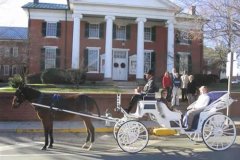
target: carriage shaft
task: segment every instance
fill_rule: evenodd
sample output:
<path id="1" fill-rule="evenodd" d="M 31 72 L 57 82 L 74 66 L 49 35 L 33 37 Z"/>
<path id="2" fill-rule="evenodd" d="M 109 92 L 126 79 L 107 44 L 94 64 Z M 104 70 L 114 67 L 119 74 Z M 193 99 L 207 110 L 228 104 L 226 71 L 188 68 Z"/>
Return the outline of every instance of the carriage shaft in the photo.
<path id="1" fill-rule="evenodd" d="M 101 117 L 90 115 L 84 113 L 76 112 L 68 110 L 58 108 L 54 107 L 51 107 L 49 106 L 36 103 L 32 103 L 32 105 L 44 108 L 51 109 L 56 111 L 60 111 L 68 113 L 77 115 L 91 118 L 101 120 L 112 122 L 116 123 L 118 119 L 116 118 L 106 117 L 102 117 L 101 115 Z"/>

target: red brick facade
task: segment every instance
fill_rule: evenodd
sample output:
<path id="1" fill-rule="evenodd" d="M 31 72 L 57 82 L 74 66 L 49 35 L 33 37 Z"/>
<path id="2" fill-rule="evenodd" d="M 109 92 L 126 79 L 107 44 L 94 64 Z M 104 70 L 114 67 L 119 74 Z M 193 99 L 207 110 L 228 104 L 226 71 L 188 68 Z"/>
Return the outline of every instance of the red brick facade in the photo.
<path id="1" fill-rule="evenodd" d="M 30 35 L 30 54 L 29 73 L 39 73 L 40 71 L 41 48 L 44 46 L 55 46 L 59 47 L 60 51 L 60 68 L 67 69 L 71 68 L 72 48 L 73 21 L 61 21 L 61 36 L 56 38 L 49 38 L 43 37 L 41 32 L 42 28 L 42 23 L 45 20 L 40 20 L 30 19 L 29 33 Z M 167 60 L 167 27 L 163 25 L 157 25 L 156 28 L 156 40 L 152 42 L 145 42 L 144 49 L 149 50 L 153 50 L 156 54 L 156 65 L 155 63 L 156 71 L 156 77 L 160 79 L 166 70 Z M 182 45 L 175 43 L 175 56 L 179 52 L 189 52 L 192 56 L 192 74 L 202 73 L 203 46 L 202 40 L 192 40 L 192 43 L 188 45 Z M 85 21 L 81 21 L 80 42 L 81 40 L 80 49 L 80 56 L 81 62 L 84 58 L 84 49 L 87 47 L 100 47 L 100 54 L 105 53 L 105 26 L 104 30 L 103 38 L 97 39 L 89 39 L 85 37 Z M 131 24 L 131 32 L 130 39 L 125 41 L 113 40 L 113 48 L 129 49 L 128 56 L 131 56 L 132 54 L 136 54 L 137 44 L 137 24 Z M 97 73 L 91 74 L 93 73 L 87 75 L 91 79 L 99 80 L 103 80 L 104 77 L 102 73 L 96 74 Z M 135 80 L 135 75 L 128 75 L 128 80 Z"/>

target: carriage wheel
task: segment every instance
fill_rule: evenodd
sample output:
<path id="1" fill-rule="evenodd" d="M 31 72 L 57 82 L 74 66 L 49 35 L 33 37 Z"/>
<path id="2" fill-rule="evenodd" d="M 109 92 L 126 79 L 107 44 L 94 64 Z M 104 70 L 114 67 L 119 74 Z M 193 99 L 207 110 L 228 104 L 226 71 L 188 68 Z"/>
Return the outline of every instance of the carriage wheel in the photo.
<path id="1" fill-rule="evenodd" d="M 114 127 L 113 132 L 115 140 L 117 137 L 117 133 L 119 129 L 119 128 L 122 124 L 126 122 L 126 120 L 119 119 L 115 124 Z"/>
<path id="2" fill-rule="evenodd" d="M 123 151 L 131 153 L 135 153 L 139 152 L 145 148 L 147 144 L 149 139 L 148 134 L 148 132 L 145 126 L 141 123 L 133 120 L 134 121 L 128 121 L 121 125 L 117 133 L 117 141 L 119 146 Z"/>
<path id="3" fill-rule="evenodd" d="M 228 148 L 235 142 L 236 136 L 236 128 L 234 122 L 227 116 L 220 114 L 216 114 L 206 118 L 208 119 L 204 122 L 202 130 L 202 137 L 204 142 L 210 149 L 218 151 L 224 150 Z"/>

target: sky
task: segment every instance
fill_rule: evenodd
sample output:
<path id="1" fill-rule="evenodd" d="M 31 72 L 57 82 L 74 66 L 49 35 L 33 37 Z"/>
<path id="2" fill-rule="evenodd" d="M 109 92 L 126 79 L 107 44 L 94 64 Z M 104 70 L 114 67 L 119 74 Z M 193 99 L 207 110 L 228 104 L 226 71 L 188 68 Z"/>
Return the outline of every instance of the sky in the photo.
<path id="1" fill-rule="evenodd" d="M 27 13 L 26 13 L 21 7 L 29 2 L 33 2 L 33 0 L 0 0 L 0 26 L 20 27 L 27 27 L 28 19 Z M 55 3 L 66 4 L 66 0 L 39 0 L 39 2 L 48 3 Z"/>

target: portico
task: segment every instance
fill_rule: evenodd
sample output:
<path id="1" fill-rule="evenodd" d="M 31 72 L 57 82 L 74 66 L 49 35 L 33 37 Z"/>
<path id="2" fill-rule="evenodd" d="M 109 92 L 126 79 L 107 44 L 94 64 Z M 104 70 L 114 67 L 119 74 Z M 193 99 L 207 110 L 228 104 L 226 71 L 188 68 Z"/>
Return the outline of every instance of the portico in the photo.
<path id="1" fill-rule="evenodd" d="M 171 70 L 174 65 L 174 14 L 179 8 L 174 4 L 169 1 L 163 1 L 155 0 L 145 1 L 141 0 L 132 4 L 133 2 L 127 0 L 117 1 L 113 0 L 113 1 L 102 0 L 98 1 L 87 1 L 89 0 L 80 1 L 70 0 L 70 5 L 73 12 L 73 22 L 72 57 L 72 68 L 77 69 L 81 67 L 81 53 L 82 55 L 80 48 L 82 47 L 80 35 L 81 29 L 81 21 L 86 20 L 90 17 L 96 17 L 101 20 L 104 24 L 105 34 L 105 45 L 104 47 L 105 49 L 103 54 L 105 58 L 103 59 L 104 61 L 102 68 L 105 70 L 103 71 L 105 79 L 113 79 L 113 45 L 118 42 L 113 42 L 113 40 L 115 23 L 122 19 L 128 21 L 132 21 L 128 24 L 136 24 L 136 37 L 135 41 L 136 45 L 131 51 L 132 46 L 125 46 L 124 45 L 125 49 L 129 49 L 129 53 L 134 54 L 132 55 L 136 54 L 135 74 L 133 70 L 133 73 L 136 79 L 144 79 L 144 69 L 146 69 L 145 58 L 145 44 L 146 40 L 144 39 L 145 33 L 145 24 L 154 22 L 152 23 L 167 21 L 165 25 L 167 28 L 167 59 L 166 57 L 167 65 L 167 70 Z M 121 27 L 125 25 L 118 25 L 117 29 L 118 29 L 120 33 L 126 32 L 126 26 L 124 31 Z M 116 39 L 122 43 L 128 43 L 127 39 L 121 39 L 121 37 Z M 129 57 L 126 58 L 128 64 L 125 66 L 132 67 L 129 65 Z M 134 28 L 134 25 L 131 25 L 131 28 Z"/>

